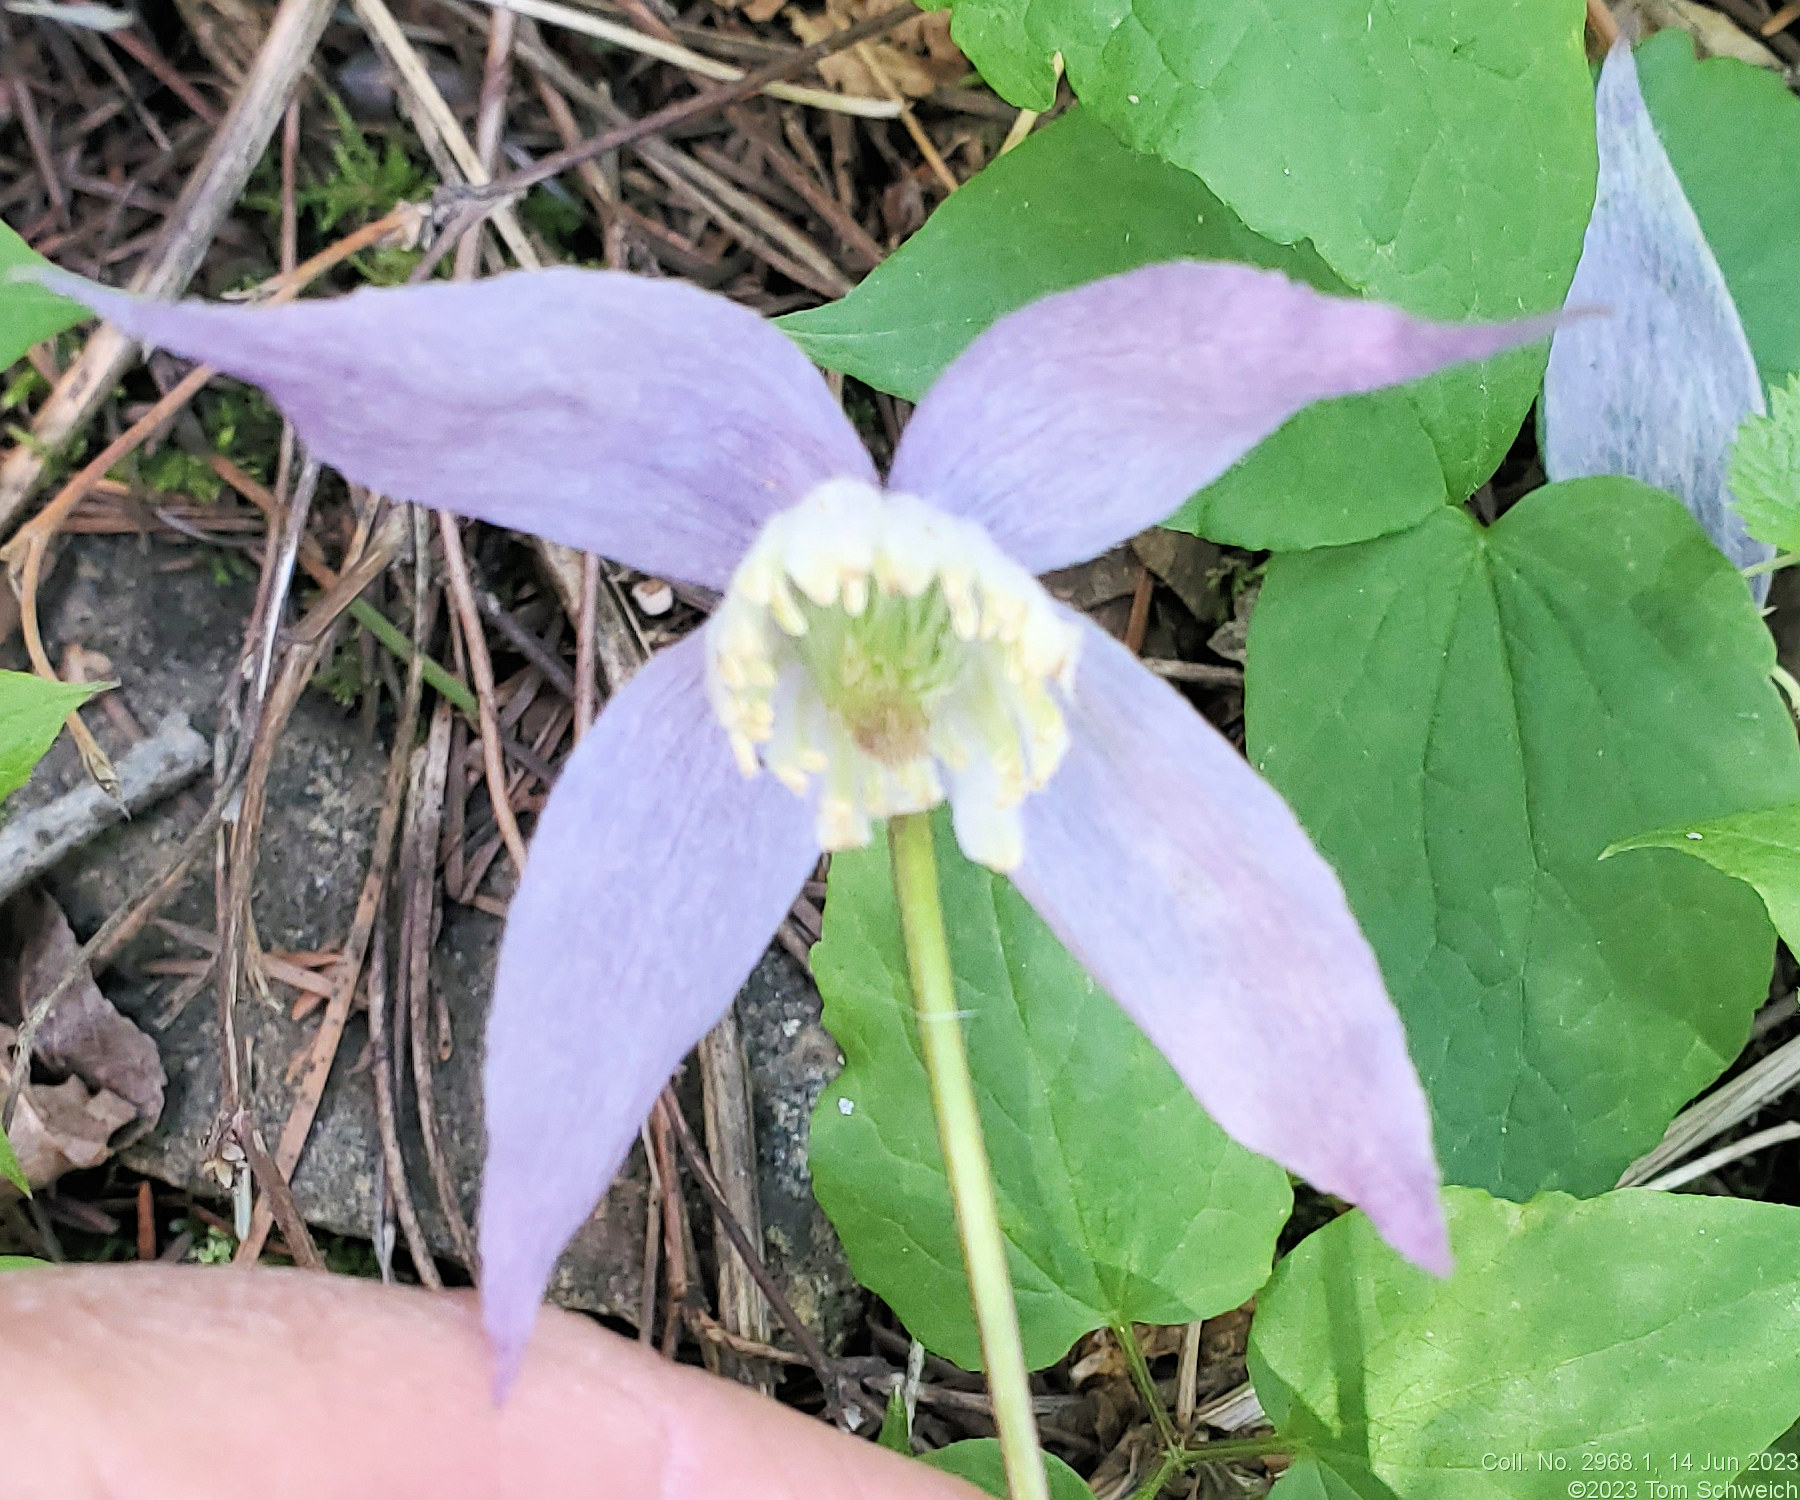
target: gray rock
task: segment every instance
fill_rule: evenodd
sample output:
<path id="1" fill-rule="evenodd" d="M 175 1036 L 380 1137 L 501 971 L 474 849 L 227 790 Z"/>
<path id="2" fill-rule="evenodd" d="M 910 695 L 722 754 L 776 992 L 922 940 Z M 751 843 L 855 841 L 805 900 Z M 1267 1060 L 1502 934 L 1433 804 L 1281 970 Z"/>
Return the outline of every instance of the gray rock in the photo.
<path id="1" fill-rule="evenodd" d="M 53 657 L 72 642 L 110 657 L 123 702 L 142 725 L 182 711 L 209 737 L 252 599 L 251 581 L 216 576 L 206 553 L 112 538 L 77 538 L 44 593 L 40 615 Z M 341 943 L 365 873 L 380 801 L 386 750 L 365 742 L 347 715 L 321 693 L 308 693 L 293 716 L 273 766 L 253 908 L 264 947 L 306 950 Z M 810 981 L 784 953 L 770 952 L 737 1001 L 752 1070 L 769 1260 L 799 1311 L 835 1345 L 859 1309 L 859 1295 L 832 1233 L 812 1197 L 805 1161 L 809 1110 L 839 1063 Z M 434 1099 L 447 1162 L 465 1211 L 472 1217 L 479 1171 L 481 1038 L 501 924 L 476 910 L 448 904 L 434 951 L 432 977 L 451 1021 L 454 1050 L 436 1069 Z M 349 1025 L 293 1188 L 308 1221 L 332 1233 L 368 1237 L 375 1219 L 378 1146 L 364 1022 L 359 1015 Z M 128 1148 L 128 1165 L 197 1194 L 217 1195 L 199 1163 L 218 1098 L 217 1027 L 210 985 L 157 1038 L 168 1074 L 167 1102 L 158 1128 Z M 142 880 L 161 870 L 205 803 L 205 781 L 194 790 L 105 835 L 58 869 L 49 883 L 78 934 L 89 934 Z M 563 1304 L 635 1321 L 641 1286 L 648 1173 L 636 1149 L 627 1168 L 557 1268 L 551 1292 Z M 254 1105 L 271 1143 L 293 1097 L 283 1074 L 308 1043 L 311 1029 L 255 995 L 243 997 L 238 1022 L 250 1040 Z M 130 945 L 104 983 L 121 1010 L 150 1027 L 170 987 L 142 970 L 147 959 L 182 950 L 153 929 Z M 408 1104 L 408 1178 L 428 1237 L 441 1255 L 451 1250 Z M 35 806 L 78 782 L 82 771 L 65 737 L 15 804 Z M 213 926 L 211 881 L 192 880 L 168 914 L 210 932 Z M 111 754 L 127 742 L 100 710 L 86 716 Z M 158 565 L 197 558 L 201 565 L 171 572 Z M 710 1233 L 710 1216 L 696 1209 L 696 1231 Z"/>
<path id="2" fill-rule="evenodd" d="M 829 1353 L 837 1353 L 862 1313 L 862 1296 L 833 1229 L 813 1195 L 807 1156 L 811 1113 L 821 1094 L 842 1067 L 842 1054 L 821 1021 L 821 1001 L 810 978 L 784 949 L 770 948 L 736 1002 L 747 1060 L 751 1071 L 764 1239 L 771 1270 L 779 1277 L 796 1313 L 821 1335 Z"/>

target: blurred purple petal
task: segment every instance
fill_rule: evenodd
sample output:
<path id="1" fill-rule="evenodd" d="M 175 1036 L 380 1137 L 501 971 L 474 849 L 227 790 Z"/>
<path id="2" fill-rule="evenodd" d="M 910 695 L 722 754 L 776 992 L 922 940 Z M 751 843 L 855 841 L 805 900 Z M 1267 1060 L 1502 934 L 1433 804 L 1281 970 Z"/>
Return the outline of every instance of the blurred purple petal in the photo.
<path id="1" fill-rule="evenodd" d="M 149 302 L 59 274 L 50 283 L 136 336 L 209 363 L 265 389 L 320 459 L 379 491 L 591 550 L 654 573 L 720 587 L 764 520 L 831 476 L 875 477 L 868 455 L 816 370 L 789 340 L 748 310 L 680 282 L 568 269 L 503 275 L 471 284 L 361 290 L 349 296 L 268 309 Z"/>
<path id="2" fill-rule="evenodd" d="M 1570 294 L 1570 301 L 1606 303 L 1613 316 L 1564 325 L 1553 338 L 1543 395 L 1544 460 L 1552 481 L 1619 473 L 1678 495 L 1725 555 L 1739 567 L 1769 559 L 1775 550 L 1749 537 L 1725 487 L 1726 465 L 1735 430 L 1746 415 L 1765 411 L 1762 383 L 1730 292 L 1645 108 L 1630 47 L 1622 41 L 1614 46 L 1602 70 L 1596 97 L 1599 168 L 1596 203 Z M 1759 604 L 1767 592 L 1768 578 L 1754 580 Z"/>
<path id="3" fill-rule="evenodd" d="M 893 466 L 891 485 L 983 523 L 998 544 L 1036 573 L 1082 561 L 1169 515 L 1302 408 L 1316 401 L 1396 384 L 1547 336 L 1553 317 L 1490 325 L 1435 325 L 1377 303 L 1327 297 L 1278 273 L 1235 264 L 1180 262 L 1142 268 L 1043 299 L 1006 317 L 982 334 L 929 391 L 907 427 Z"/>
<path id="4" fill-rule="evenodd" d="M 1047 788 L 1024 803 L 1025 859 L 1014 881 L 1064 943 L 1159 1048 L 1219 1124 L 1240 1142 L 1365 1209 L 1389 1242 L 1417 1264 L 1443 1274 L 1450 1266 L 1426 1101 L 1409 1058 L 1404 1031 L 1334 873 L 1315 850 L 1283 801 L 1189 704 L 1098 629 L 1087 626 L 1069 721 L 1071 749 Z"/>
<path id="5" fill-rule="evenodd" d="M 507 923 L 486 1042 L 485 1109 L 488 1142 L 480 1211 L 483 1308 L 503 1387 L 515 1372 L 554 1260 L 609 1186 L 652 1103 L 676 1065 L 726 1010 L 818 857 L 811 808 L 770 777 L 743 778 L 705 698 L 703 636 L 696 634 L 652 660 L 610 704 L 568 763 L 543 813 Z"/>

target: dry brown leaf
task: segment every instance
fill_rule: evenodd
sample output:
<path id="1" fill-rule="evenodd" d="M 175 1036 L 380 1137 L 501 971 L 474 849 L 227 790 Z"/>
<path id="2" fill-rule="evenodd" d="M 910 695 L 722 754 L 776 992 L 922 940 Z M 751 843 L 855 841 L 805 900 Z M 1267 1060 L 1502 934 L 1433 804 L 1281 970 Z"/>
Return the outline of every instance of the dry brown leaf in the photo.
<path id="1" fill-rule="evenodd" d="M 843 92 L 866 97 L 889 98 L 889 90 L 874 68 L 906 98 L 923 98 L 943 86 L 955 84 L 969 72 L 969 63 L 949 36 L 950 12 L 926 13 L 897 27 L 880 41 L 869 42 L 821 61 L 818 72 L 829 83 Z M 790 26 L 803 45 L 812 45 L 884 8 L 888 0 L 828 0 L 824 12 L 810 13 L 791 5 L 785 12 Z"/>
<path id="2" fill-rule="evenodd" d="M 1221 548 L 1212 543 L 1186 533 L 1155 527 L 1132 539 L 1130 545 L 1137 558 L 1174 592 L 1196 619 L 1204 624 L 1219 620 L 1225 615 L 1225 602 L 1221 590 L 1224 573 Z"/>
<path id="3" fill-rule="evenodd" d="M 1054 598 L 1083 613 L 1094 610 L 1113 600 L 1129 597 L 1135 590 L 1142 566 L 1128 545 L 1122 544 L 1087 562 L 1045 574 L 1042 582 Z"/>
<path id="4" fill-rule="evenodd" d="M 1088 1478 L 1088 1483 L 1098 1500 L 1127 1500 L 1156 1468 L 1161 1455 L 1161 1440 L 1155 1428 L 1146 1422 L 1130 1430 Z"/>
<path id="5" fill-rule="evenodd" d="M 1260 581 L 1244 589 L 1236 598 L 1233 608 L 1233 616 L 1211 635 L 1208 642 L 1210 649 L 1223 658 L 1244 665 L 1247 655 L 1247 639 L 1251 616 L 1260 592 Z"/>
<path id="6" fill-rule="evenodd" d="M 738 10 L 753 22 L 760 24 L 771 21 L 782 9 L 787 0 L 723 0 L 729 8 Z"/>
<path id="7" fill-rule="evenodd" d="M 27 1180 L 38 1190 L 70 1171 L 98 1166 L 111 1154 L 113 1135 L 139 1118 L 132 1104 L 108 1089 L 90 1090 L 80 1078 L 73 1076 L 56 1085 L 29 1084 L 20 1098 L 8 1136 Z M 0 1050 L 10 1049 L 16 1033 L 12 1027 L 0 1026 Z M 0 1201 L 20 1196 L 12 1184 L 0 1178 Z M 7 1069 L 0 1065 L 0 1091 L 11 1081 Z"/>
<path id="8" fill-rule="evenodd" d="M 166 1078 L 155 1042 L 112 1006 L 90 975 L 85 974 L 60 1000 L 38 1037 L 34 1052 L 36 1062 L 51 1072 L 73 1075 L 90 1091 L 107 1092 L 125 1101 L 146 1128 L 161 1115 Z M 16 1025 L 54 984 L 77 955 L 78 944 L 59 906 L 42 890 L 27 890 L 0 909 L 0 1021 Z"/>
<path id="9" fill-rule="evenodd" d="M 1643 36 L 1666 29 L 1683 29 L 1695 38 L 1701 57 L 1729 57 L 1758 66 L 1779 71 L 1783 65 L 1771 50 L 1752 38 L 1724 14 L 1691 0 L 1613 0 L 1613 13 L 1628 37 L 1635 23 Z"/>

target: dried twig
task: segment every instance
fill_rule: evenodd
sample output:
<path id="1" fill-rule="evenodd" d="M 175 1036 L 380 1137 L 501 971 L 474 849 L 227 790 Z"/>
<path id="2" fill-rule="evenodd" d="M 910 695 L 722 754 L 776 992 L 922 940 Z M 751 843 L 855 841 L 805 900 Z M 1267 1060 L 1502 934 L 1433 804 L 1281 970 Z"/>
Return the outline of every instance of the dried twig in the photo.
<path id="1" fill-rule="evenodd" d="M 597 716 L 599 699 L 596 644 L 598 596 L 600 581 L 600 560 L 594 553 L 583 553 L 582 558 L 580 593 L 576 615 L 577 647 L 573 700 L 575 737 L 577 741 Z"/>
<path id="2" fill-rule="evenodd" d="M 1754 4 L 1749 0 L 1715 0 L 1716 7 L 1723 11 L 1745 31 L 1753 36 L 1759 36 L 1790 65 L 1800 63 L 1800 41 L 1782 30 L 1762 37 L 1762 25 L 1768 18 L 1765 7 Z"/>
<path id="3" fill-rule="evenodd" d="M 1244 680 L 1242 668 L 1161 658 L 1144 658 L 1141 663 L 1151 671 L 1167 680 L 1213 686 L 1241 686 Z"/>
<path id="4" fill-rule="evenodd" d="M 862 262 L 865 269 L 871 269 L 885 258 L 883 249 L 859 222 L 819 185 L 805 169 L 746 107 L 733 107 L 725 112 L 733 126 L 755 143 L 769 167 L 837 236 L 842 245 Z"/>
<path id="5" fill-rule="evenodd" d="M 370 1040 L 382 1163 L 386 1186 L 421 1281 L 437 1290 L 442 1283 L 417 1217 L 397 1129 L 396 1089 L 397 1067 L 390 1040 L 386 955 L 386 927 L 377 917 L 373 924 L 373 948 L 369 960 L 368 997 Z M 412 631 L 415 649 L 406 690 L 412 725 L 416 727 L 424 648 L 437 606 L 431 590 L 427 524 L 422 510 L 413 510 L 414 563 Z M 411 731 L 405 741 L 396 744 L 390 778 L 404 776 L 393 768 L 411 765 Z M 397 816 L 401 783 L 394 778 L 390 801 Z"/>
<path id="6" fill-rule="evenodd" d="M 412 1203 L 404 1160 L 398 1136 L 394 1081 L 395 1062 L 390 1039 L 390 1003 L 386 981 L 386 950 L 385 929 L 377 923 L 370 960 L 368 998 L 372 1069 L 375 1087 L 378 1129 L 389 1193 L 421 1283 L 435 1290 L 442 1290 L 442 1282 Z"/>
<path id="7" fill-rule="evenodd" d="M 746 1268 L 819 1378 L 833 1416 L 841 1405 L 838 1371 L 763 1264 L 758 1248 L 752 1244 L 732 1211 L 724 1191 L 682 1114 L 665 1095 L 657 1107 L 667 1118 L 678 1144 L 718 1221 Z"/>
<path id="8" fill-rule="evenodd" d="M 688 1269 L 693 1260 L 689 1253 L 690 1235 L 686 1199 L 682 1192 L 676 1159 L 675 1122 L 681 1121 L 679 1107 L 667 1085 L 652 1110 L 649 1120 L 649 1143 L 657 1168 L 654 1180 L 660 1185 L 664 1257 L 667 1267 L 667 1301 L 661 1352 L 666 1359 L 675 1358 L 690 1291 Z"/>
<path id="9" fill-rule="evenodd" d="M 340 959 L 332 975 L 330 998 L 313 1040 L 274 1154 L 277 1171 L 289 1179 L 298 1166 L 338 1050 L 384 895 L 400 816 L 405 774 L 416 734 L 423 680 L 420 655 L 413 655 L 385 781 L 382 804 L 367 871 Z M 274 1219 L 266 1199 L 257 1202 L 250 1233 L 240 1244 L 235 1260 L 252 1263 L 260 1254 Z"/>
<path id="10" fill-rule="evenodd" d="M 750 1076 L 734 1005 L 701 1041 L 705 1135 L 710 1162 L 734 1221 L 753 1245 L 762 1243 L 762 1219 L 757 1187 L 757 1157 Z M 739 1252 L 717 1246 L 717 1303 L 721 1321 L 731 1332 L 757 1342 L 767 1342 L 768 1305 Z M 765 1368 L 747 1365 L 739 1372 L 744 1382 L 772 1394 L 773 1382 Z M 718 1232 L 729 1240 L 729 1229 Z"/>
<path id="11" fill-rule="evenodd" d="M 466 196 L 487 202 L 508 198 L 584 162 L 743 101 L 767 85 L 802 73 L 829 56 L 893 29 L 919 12 L 910 0 L 902 0 L 890 10 L 871 16 L 814 44 L 743 75 L 739 80 L 676 102 L 650 114 L 608 130 L 587 141 L 544 158 L 525 171 L 505 176 Z"/>
<path id="12" fill-rule="evenodd" d="M 484 0 L 492 6 L 600 40 L 714 80 L 736 82 L 746 77 L 744 71 L 706 56 L 676 42 L 655 37 L 584 10 L 546 0 Z M 902 107 L 892 102 L 836 93 L 828 90 L 795 85 L 776 80 L 756 90 L 790 102 L 864 118 L 891 119 L 902 113 Z"/>
<path id="13" fill-rule="evenodd" d="M 440 511 L 436 514 L 445 560 L 445 572 L 449 590 L 461 628 L 477 696 L 483 755 L 493 815 L 517 872 L 522 875 L 526 865 L 526 846 L 512 809 L 506 780 L 495 703 L 495 687 L 492 666 L 481 626 L 457 520 L 452 514 Z"/>
<path id="14" fill-rule="evenodd" d="M 1620 37 L 1620 30 L 1606 0 L 1586 0 L 1586 10 L 1587 26 L 1602 53 L 1610 50 Z"/>
<path id="15" fill-rule="evenodd" d="M 469 185 L 477 189 L 490 182 L 491 175 L 434 82 L 423 59 L 402 30 L 383 0 L 352 0 L 356 15 L 393 66 L 412 107 L 413 122 L 428 147 L 437 142 Z M 540 259 L 513 211 L 503 205 L 492 209 L 493 225 L 520 266 L 531 269 L 539 268 Z"/>
<path id="16" fill-rule="evenodd" d="M 299 1266 L 307 1270 L 322 1271 L 326 1269 L 314 1245 L 307 1227 L 294 1202 L 291 1191 L 269 1155 L 260 1133 L 247 1110 L 240 1108 L 233 1120 L 234 1134 L 244 1151 L 255 1180 L 263 1185 L 265 1197 L 270 1201 L 274 1216 L 281 1229 L 287 1249 Z"/>
<path id="17" fill-rule="evenodd" d="M 137 743 L 117 763 L 121 791 L 117 800 L 88 782 L 41 808 L 17 815 L 0 828 L 0 903 L 6 900 L 100 833 L 176 791 L 203 771 L 211 760 L 210 747 L 181 714 L 166 718 L 155 734 Z"/>
<path id="18" fill-rule="evenodd" d="M 413 752 L 409 777 L 405 836 L 402 843 L 399 892 L 402 911 L 399 961 L 396 967 L 397 988 L 405 995 L 410 1024 L 410 1055 L 422 1138 L 430 1177 L 459 1259 L 473 1270 L 479 1267 L 475 1241 L 464 1214 L 442 1148 L 433 1100 L 433 1077 L 429 1049 L 429 974 L 432 921 L 437 887 L 436 862 L 449 764 L 452 712 L 450 704 L 440 701 L 425 744 Z"/>
<path id="19" fill-rule="evenodd" d="M 960 184 L 907 103 L 904 94 L 893 81 L 867 44 L 859 42 L 855 48 L 857 58 L 896 105 L 903 125 L 919 150 L 927 165 L 947 194 L 953 194 Z"/>
<path id="20" fill-rule="evenodd" d="M 1786 1121 L 1739 1139 L 1642 1184 L 1646 1189 L 1668 1191 L 1679 1188 L 1743 1157 L 1773 1145 L 1800 1138 L 1800 1122 Z"/>
<path id="21" fill-rule="evenodd" d="M 187 285 L 262 156 L 333 9 L 334 0 L 281 0 L 260 51 L 222 126 L 210 136 L 207 151 L 168 216 L 155 252 L 132 282 L 133 289 L 158 298 L 176 295 Z M 18 444 L 0 465 L 0 534 L 12 528 L 51 453 L 61 447 L 107 398 L 134 358 L 134 344 L 114 327 L 100 327 L 33 417 L 31 442 Z"/>

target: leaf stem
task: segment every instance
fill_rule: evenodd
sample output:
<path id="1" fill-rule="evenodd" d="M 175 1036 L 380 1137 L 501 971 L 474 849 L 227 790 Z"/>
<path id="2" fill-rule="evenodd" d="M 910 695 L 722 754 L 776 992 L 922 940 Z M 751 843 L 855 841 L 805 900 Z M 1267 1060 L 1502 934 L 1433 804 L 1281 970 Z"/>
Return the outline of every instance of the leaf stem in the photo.
<path id="1" fill-rule="evenodd" d="M 1119 1343 L 1140 1398 L 1155 1426 L 1165 1449 L 1172 1451 L 1180 1449 L 1180 1441 L 1131 1324 L 1127 1320 L 1112 1324 L 1112 1332 Z"/>
<path id="2" fill-rule="evenodd" d="M 1776 571 L 1800 561 L 1800 553 L 1790 552 L 1781 552 L 1772 558 L 1740 569 L 1741 574 L 1747 579 Z"/>
<path id="3" fill-rule="evenodd" d="M 1048 1500 L 1048 1491 L 991 1169 L 983 1138 L 959 1013 L 942 910 L 930 815 L 918 812 L 889 820 L 889 836 L 894 882 L 912 983 L 921 1049 L 930 1086 L 948 1182 L 969 1278 L 972 1302 L 1011 1500 Z"/>
<path id="4" fill-rule="evenodd" d="M 349 611 L 376 639 L 401 661 L 409 663 L 417 652 L 411 640 L 367 599 L 359 598 L 350 603 Z M 477 700 L 467 687 L 429 656 L 422 656 L 423 678 L 442 695 L 474 721 L 478 714 Z"/>
<path id="5" fill-rule="evenodd" d="M 1194 1444 L 1184 1449 L 1182 1455 L 1185 1467 L 1201 1463 L 1223 1462 L 1270 1455 L 1293 1455 L 1299 1450 L 1293 1437 L 1277 1433 L 1265 1436 L 1240 1439 L 1225 1439 Z"/>
<path id="6" fill-rule="evenodd" d="M 1144 1482 L 1131 1494 L 1131 1500 L 1155 1500 L 1185 1466 L 1180 1451 L 1166 1448 L 1161 1455 L 1158 1466 Z"/>

